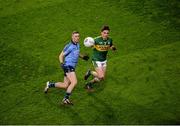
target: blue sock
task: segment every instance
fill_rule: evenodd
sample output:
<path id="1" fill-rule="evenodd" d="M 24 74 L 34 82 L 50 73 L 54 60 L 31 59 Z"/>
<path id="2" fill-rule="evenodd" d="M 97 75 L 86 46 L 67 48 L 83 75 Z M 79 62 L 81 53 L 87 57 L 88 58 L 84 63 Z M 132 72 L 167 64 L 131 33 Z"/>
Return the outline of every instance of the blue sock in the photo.
<path id="1" fill-rule="evenodd" d="M 71 93 L 66 92 L 65 96 L 64 97 L 64 98 L 69 99 L 69 98 L 71 94 Z"/>
<path id="2" fill-rule="evenodd" d="M 49 82 L 48 88 L 49 87 L 50 88 L 55 87 L 55 83 L 53 82 Z"/>

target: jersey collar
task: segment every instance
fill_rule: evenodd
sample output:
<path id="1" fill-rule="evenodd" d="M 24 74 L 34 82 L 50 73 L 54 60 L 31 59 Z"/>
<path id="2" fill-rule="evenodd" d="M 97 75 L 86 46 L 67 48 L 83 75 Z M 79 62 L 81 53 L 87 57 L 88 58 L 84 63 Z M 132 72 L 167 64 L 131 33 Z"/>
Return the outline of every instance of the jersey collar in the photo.
<path id="1" fill-rule="evenodd" d="M 101 38 L 104 42 L 105 41 L 109 39 L 109 37 L 106 38 L 108 39 L 103 39 L 102 35 Z"/>
<path id="2" fill-rule="evenodd" d="M 77 43 L 76 43 L 71 40 L 71 42 L 73 45 L 77 45 Z"/>

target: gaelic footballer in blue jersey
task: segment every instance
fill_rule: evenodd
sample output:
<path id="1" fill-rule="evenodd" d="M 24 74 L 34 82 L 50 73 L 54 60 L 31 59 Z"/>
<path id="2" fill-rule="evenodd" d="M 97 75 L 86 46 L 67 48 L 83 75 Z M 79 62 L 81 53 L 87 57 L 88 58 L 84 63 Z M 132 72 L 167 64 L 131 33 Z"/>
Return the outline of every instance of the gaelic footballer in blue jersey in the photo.
<path id="1" fill-rule="evenodd" d="M 69 99 L 69 97 L 71 94 L 73 90 L 77 83 L 77 80 L 75 70 L 76 66 L 78 62 L 78 59 L 79 57 L 85 60 L 87 60 L 90 58 L 86 55 L 84 55 L 80 54 L 80 50 L 79 39 L 80 39 L 79 32 L 75 31 L 72 34 L 72 38 L 70 42 L 65 46 L 63 50 L 60 54 L 59 57 L 60 65 L 64 72 L 64 82 L 59 82 L 53 83 L 55 82 L 49 82 L 49 80 L 46 84 L 46 88 L 45 86 L 44 92 L 47 93 L 49 88 L 54 87 L 59 88 L 66 89 L 66 92 L 64 97 L 62 101 L 63 104 L 72 104 L 72 103 Z"/>

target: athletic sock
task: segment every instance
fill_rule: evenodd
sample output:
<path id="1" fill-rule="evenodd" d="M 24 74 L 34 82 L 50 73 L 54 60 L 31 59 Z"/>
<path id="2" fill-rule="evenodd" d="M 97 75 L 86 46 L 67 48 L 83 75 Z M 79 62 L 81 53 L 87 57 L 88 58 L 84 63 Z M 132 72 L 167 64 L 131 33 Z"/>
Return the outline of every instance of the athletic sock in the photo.
<path id="1" fill-rule="evenodd" d="M 86 84 L 92 88 L 93 87 L 93 83 L 91 82 L 89 82 Z"/>
<path id="2" fill-rule="evenodd" d="M 50 88 L 55 87 L 55 83 L 54 82 L 50 82 L 48 86 Z"/>
<path id="3" fill-rule="evenodd" d="M 65 96 L 64 97 L 65 99 L 69 99 L 69 98 L 71 94 L 71 93 L 66 92 Z"/>
<path id="4" fill-rule="evenodd" d="M 89 68 L 89 72 L 91 76 L 92 74 L 92 72 Z"/>

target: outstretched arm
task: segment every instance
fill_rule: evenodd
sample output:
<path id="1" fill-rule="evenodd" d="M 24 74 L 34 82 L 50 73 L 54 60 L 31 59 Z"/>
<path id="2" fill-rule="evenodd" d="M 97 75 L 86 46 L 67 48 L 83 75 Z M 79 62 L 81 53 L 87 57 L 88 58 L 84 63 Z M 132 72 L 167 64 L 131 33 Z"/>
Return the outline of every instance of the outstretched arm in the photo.
<path id="1" fill-rule="evenodd" d="M 84 55 L 80 53 L 79 56 L 81 58 L 87 61 L 89 58 L 89 56 L 84 54 Z"/>

